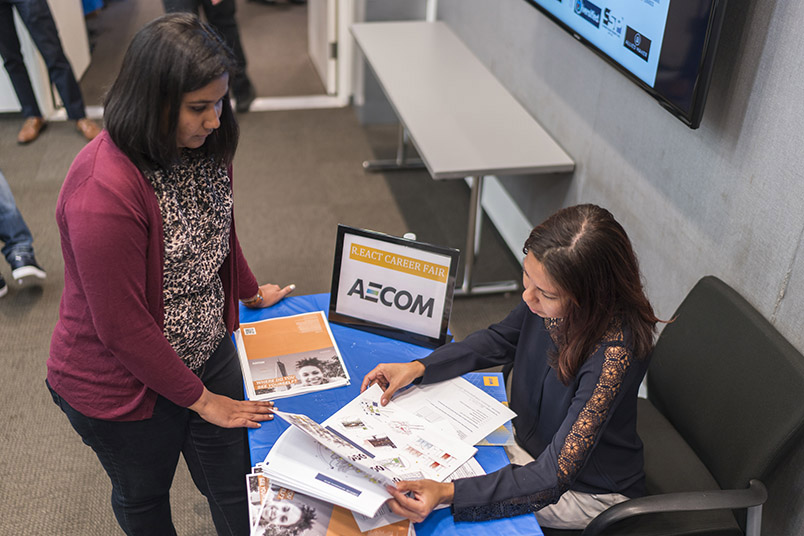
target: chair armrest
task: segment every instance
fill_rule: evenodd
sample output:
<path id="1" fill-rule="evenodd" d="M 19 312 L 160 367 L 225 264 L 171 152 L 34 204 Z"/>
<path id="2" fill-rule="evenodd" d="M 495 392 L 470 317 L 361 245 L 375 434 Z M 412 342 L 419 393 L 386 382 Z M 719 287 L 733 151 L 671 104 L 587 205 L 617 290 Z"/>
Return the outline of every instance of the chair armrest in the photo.
<path id="1" fill-rule="evenodd" d="M 629 500 L 615 505 L 607 509 L 592 520 L 580 536 L 596 536 L 611 525 L 624 519 L 645 514 L 663 512 L 733 509 L 747 508 L 763 504 L 767 499 L 767 491 L 763 483 L 758 480 L 751 480 L 747 489 L 739 490 L 721 490 L 673 493 L 647 496 Z"/>

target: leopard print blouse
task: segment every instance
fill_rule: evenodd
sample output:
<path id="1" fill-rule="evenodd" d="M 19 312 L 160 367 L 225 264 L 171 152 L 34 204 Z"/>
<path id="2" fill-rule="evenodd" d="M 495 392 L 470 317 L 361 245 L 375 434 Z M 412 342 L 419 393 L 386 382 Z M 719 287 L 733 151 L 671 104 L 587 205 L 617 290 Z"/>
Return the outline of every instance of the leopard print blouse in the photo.
<path id="1" fill-rule="evenodd" d="M 231 227 L 233 198 L 226 169 L 215 165 L 210 158 L 196 151 L 185 149 L 182 154 L 182 162 L 166 170 L 162 169 L 146 174 L 156 193 L 162 217 L 164 240 L 164 262 L 163 291 L 165 312 L 164 333 L 169 343 L 189 368 L 197 372 L 209 358 L 226 333 L 223 317 L 224 291 L 218 272 L 229 251 L 229 235 Z"/>

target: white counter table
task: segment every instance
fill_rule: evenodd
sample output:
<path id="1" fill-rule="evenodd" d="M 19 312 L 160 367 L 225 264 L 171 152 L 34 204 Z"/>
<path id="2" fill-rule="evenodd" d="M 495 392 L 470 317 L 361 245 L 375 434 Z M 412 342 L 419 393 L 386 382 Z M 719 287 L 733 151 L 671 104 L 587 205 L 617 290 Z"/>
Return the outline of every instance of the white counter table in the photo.
<path id="1" fill-rule="evenodd" d="M 462 284 L 455 295 L 464 295 L 513 291 L 519 287 L 515 281 L 474 285 L 472 281 L 472 271 L 476 251 L 483 180 L 484 176 L 566 172 L 574 170 L 574 162 L 565 152 L 443 22 L 362 22 L 352 26 L 352 33 L 401 122 L 397 156 L 394 160 L 364 162 L 365 169 L 381 171 L 425 166 L 434 180 L 473 178 Z M 421 161 L 408 159 L 405 153 L 406 139 L 411 141 L 421 157 Z"/>

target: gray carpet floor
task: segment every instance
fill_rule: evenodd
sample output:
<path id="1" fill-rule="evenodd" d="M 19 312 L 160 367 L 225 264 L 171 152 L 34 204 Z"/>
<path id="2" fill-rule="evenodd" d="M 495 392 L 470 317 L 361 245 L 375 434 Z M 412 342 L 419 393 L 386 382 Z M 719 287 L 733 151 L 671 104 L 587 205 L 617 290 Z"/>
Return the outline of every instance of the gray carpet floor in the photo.
<path id="1" fill-rule="evenodd" d="M 424 241 L 463 249 L 469 191 L 462 181 L 432 181 L 426 173 L 366 174 L 360 161 L 376 156 L 393 156 L 397 133 L 394 125 L 362 127 L 349 107 L 341 109 L 253 113 L 240 116 L 241 141 L 235 163 L 235 199 L 239 237 L 252 269 L 261 281 L 297 284 L 297 295 L 329 292 L 337 222 L 398 235 L 411 231 Z M 102 536 L 121 534 L 109 506 L 110 484 L 91 450 L 84 445 L 49 397 L 44 382 L 51 330 L 56 322 L 63 281 L 63 267 L 53 213 L 59 189 L 72 160 L 85 143 L 71 122 L 52 122 L 39 140 L 27 146 L 17 146 L 15 139 L 22 120 L 17 114 L 0 114 L 0 165 L 33 232 L 37 257 L 49 274 L 43 286 L 11 290 L 0 302 L 0 412 L 3 454 L 0 458 L 0 535 L 57 535 Z M 182 462 L 171 495 L 174 519 L 179 535 L 214 535 L 205 500 L 194 487 Z M 457 299 L 449 327 L 458 339 L 503 317 L 519 300 L 518 294 Z M 520 266 L 486 219 L 476 273 L 477 281 L 520 278 Z M 114 64 L 113 51 L 96 43 L 92 66 L 81 83 L 86 95 L 102 95 L 102 86 L 115 75 L 96 66 Z M 261 96 L 288 72 L 302 71 L 302 65 L 263 75 L 252 54 L 250 71 Z M 105 11 L 125 7 L 136 12 L 154 0 L 113 0 Z M 240 21 L 245 41 L 259 38 L 249 21 Z M 288 83 L 285 94 L 304 95 L 309 85 Z M 9 280 L 10 268 L 0 262 L 0 272 Z M 290 13 L 293 6 L 281 6 L 276 13 Z M 105 25 L 102 12 L 91 24 Z M 272 9 L 255 4 L 244 4 L 247 8 Z"/>

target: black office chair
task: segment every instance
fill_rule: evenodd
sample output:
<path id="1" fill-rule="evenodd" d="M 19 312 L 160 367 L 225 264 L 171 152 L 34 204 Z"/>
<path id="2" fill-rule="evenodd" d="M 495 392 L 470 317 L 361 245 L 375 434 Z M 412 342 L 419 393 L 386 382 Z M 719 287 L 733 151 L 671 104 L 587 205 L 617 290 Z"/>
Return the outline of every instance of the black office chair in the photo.
<path id="1" fill-rule="evenodd" d="M 638 429 L 645 446 L 645 467 L 648 495 L 613 506 L 594 519 L 584 531 L 544 529 L 546 536 L 570 535 L 711 536 L 759 536 L 762 504 L 768 499 L 763 482 L 792 447 L 804 443 L 804 357 L 776 331 L 774 327 L 734 290 L 713 276 L 699 280 L 675 313 L 676 320 L 665 327 L 657 342 L 647 376 L 648 400 L 639 400 Z"/>

